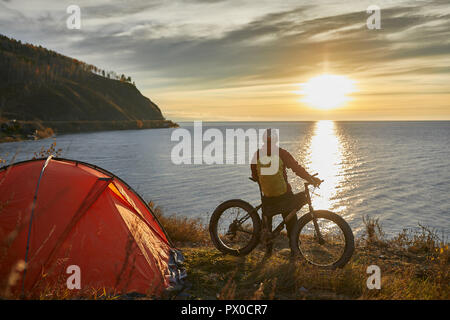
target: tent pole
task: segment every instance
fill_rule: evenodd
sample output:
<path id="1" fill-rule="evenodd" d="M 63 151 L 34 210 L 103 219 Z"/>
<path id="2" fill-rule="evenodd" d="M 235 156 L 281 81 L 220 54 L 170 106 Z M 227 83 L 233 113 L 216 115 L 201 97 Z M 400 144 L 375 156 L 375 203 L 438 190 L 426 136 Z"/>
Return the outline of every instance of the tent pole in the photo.
<path id="1" fill-rule="evenodd" d="M 25 264 L 23 276 L 22 281 L 22 291 L 21 295 L 23 299 L 24 295 L 24 290 L 25 280 L 27 268 L 28 255 L 29 251 L 29 246 L 31 233 L 31 229 L 34 212 L 36 205 L 37 197 L 40 184 L 44 171 L 46 168 L 52 157 L 52 155 L 50 155 L 45 162 L 40 173 L 35 192 L 32 205 L 30 219 L 27 239 L 25 257 Z"/>

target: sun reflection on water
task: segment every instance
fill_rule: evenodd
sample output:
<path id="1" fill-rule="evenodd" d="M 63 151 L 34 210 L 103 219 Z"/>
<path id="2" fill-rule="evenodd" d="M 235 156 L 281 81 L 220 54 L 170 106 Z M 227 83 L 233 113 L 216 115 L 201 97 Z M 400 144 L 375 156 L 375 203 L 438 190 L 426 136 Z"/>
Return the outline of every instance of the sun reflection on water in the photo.
<path id="1" fill-rule="evenodd" d="M 320 178 L 325 180 L 319 188 L 316 188 L 315 193 L 312 197 L 313 205 L 315 209 L 324 209 L 333 210 L 337 212 L 344 210 L 345 206 L 339 206 L 336 198 L 337 192 L 343 181 L 343 159 L 343 146 L 340 140 L 339 136 L 336 132 L 336 125 L 334 121 L 324 120 L 316 122 L 313 135 L 310 140 L 307 150 L 307 162 L 306 166 L 311 174 L 318 173 Z"/>

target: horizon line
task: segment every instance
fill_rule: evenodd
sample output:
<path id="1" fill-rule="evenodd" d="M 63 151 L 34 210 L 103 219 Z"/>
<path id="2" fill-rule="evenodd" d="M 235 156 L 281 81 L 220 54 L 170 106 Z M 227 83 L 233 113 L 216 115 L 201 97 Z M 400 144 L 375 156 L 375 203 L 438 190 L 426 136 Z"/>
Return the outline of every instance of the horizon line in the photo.
<path id="1" fill-rule="evenodd" d="M 186 122 L 193 122 L 197 121 L 208 122 L 254 122 L 263 123 L 268 122 L 266 123 L 281 122 L 291 123 L 298 122 L 312 122 L 323 121 L 344 122 L 449 122 L 450 119 L 442 119 L 438 120 L 434 119 L 417 119 L 413 120 L 409 119 L 401 120 L 390 119 L 382 120 L 338 120 L 328 119 L 306 120 L 204 120 L 198 119 L 200 120 L 171 120 L 177 123 Z"/>

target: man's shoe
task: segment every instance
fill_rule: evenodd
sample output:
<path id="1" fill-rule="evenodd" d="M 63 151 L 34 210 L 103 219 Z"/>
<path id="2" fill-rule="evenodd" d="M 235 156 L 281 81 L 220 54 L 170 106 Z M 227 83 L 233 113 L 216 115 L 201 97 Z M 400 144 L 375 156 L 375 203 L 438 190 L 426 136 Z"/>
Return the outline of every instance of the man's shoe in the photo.
<path id="1" fill-rule="evenodd" d="M 263 259 L 264 261 L 268 259 L 272 256 L 272 248 L 268 248 L 265 253 Z"/>
<path id="2" fill-rule="evenodd" d="M 291 248 L 290 257 L 290 262 L 295 262 L 299 259 L 301 255 L 298 249 L 296 250 L 292 250 Z"/>

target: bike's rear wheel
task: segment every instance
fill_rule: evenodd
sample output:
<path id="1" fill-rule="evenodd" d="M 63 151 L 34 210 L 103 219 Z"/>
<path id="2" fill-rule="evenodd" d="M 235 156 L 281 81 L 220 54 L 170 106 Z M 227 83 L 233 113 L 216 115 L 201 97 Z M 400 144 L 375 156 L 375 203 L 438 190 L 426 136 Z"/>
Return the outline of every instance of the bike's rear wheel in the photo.
<path id="1" fill-rule="evenodd" d="M 330 268 L 343 267 L 350 259 L 354 251 L 354 237 L 351 228 L 343 218 L 333 212 L 322 210 L 316 210 L 313 215 L 317 218 L 317 224 L 323 239 L 322 243 L 319 241 L 311 212 L 301 217 L 291 235 L 291 247 L 299 249 L 300 254 L 311 264 L 321 267 Z"/>
<path id="2" fill-rule="evenodd" d="M 241 256 L 248 254 L 256 247 L 259 241 L 261 229 L 261 221 L 255 208 L 247 202 L 237 199 L 224 202 L 216 208 L 211 217 L 209 227 L 210 235 L 213 243 L 217 249 L 226 254 Z"/>

